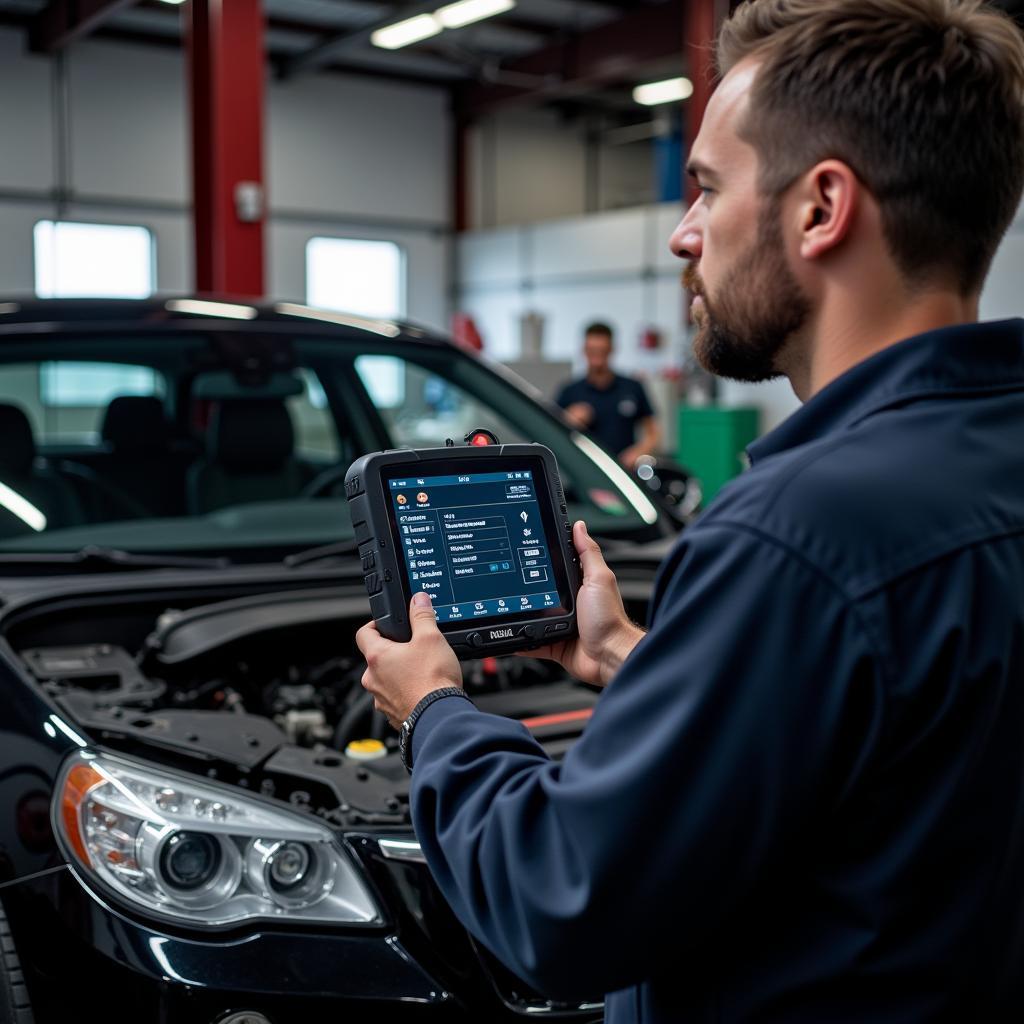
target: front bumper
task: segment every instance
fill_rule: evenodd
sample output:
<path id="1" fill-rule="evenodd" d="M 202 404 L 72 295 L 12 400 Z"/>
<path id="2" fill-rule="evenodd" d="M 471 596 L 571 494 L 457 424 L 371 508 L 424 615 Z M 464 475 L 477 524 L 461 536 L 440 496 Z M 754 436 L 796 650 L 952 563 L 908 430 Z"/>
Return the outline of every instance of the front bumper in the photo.
<path id="1" fill-rule="evenodd" d="M 260 1012 L 274 1024 L 336 1019 L 340 1010 L 385 1012 L 387 1021 L 510 1022 L 541 1014 L 547 1018 L 588 1022 L 602 1019 L 601 1007 L 556 1006 L 529 992 L 473 944 L 440 895 L 424 864 L 385 857 L 374 836 L 349 837 L 351 845 L 393 916 L 384 928 L 293 930 L 258 928 L 226 935 L 175 932 L 133 916 L 95 894 L 67 866 L 5 886 L 0 891 L 29 986 L 38 1024 L 77 1019 L 99 1019 L 128 1008 L 131 1019 L 171 1024 L 206 1024 L 238 1011 Z"/>
<path id="2" fill-rule="evenodd" d="M 225 938 L 173 935 L 127 916 L 88 893 L 69 867 L 6 887 L 1 892 L 39 1022 L 89 1018 L 90 1005 L 99 1019 L 123 1007 L 132 1019 L 170 1024 L 215 1021 L 230 1010 L 261 1011 L 275 1024 L 316 1019 L 318 1011 L 343 1004 L 375 1006 L 390 1002 L 407 1020 L 458 1020 L 461 1014 L 454 997 L 411 956 L 393 932 L 377 929 L 362 933 L 302 932 L 261 930 Z"/>

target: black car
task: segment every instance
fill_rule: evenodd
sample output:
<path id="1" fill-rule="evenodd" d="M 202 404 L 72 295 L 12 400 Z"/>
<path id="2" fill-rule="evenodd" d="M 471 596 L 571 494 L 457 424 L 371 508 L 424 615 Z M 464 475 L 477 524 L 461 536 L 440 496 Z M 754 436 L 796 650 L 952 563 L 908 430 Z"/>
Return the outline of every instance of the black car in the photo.
<path id="1" fill-rule="evenodd" d="M 352 638 L 368 607 L 342 488 L 345 469 L 361 453 L 397 446 L 430 447 L 484 426 L 506 441 L 540 441 L 556 452 L 572 513 L 604 541 L 631 614 L 642 621 L 655 569 L 678 524 L 603 451 L 507 373 L 427 331 L 284 304 L 261 306 L 183 298 L 137 302 L 65 301 L 0 304 L 0 680 L 4 702 L 0 748 L 0 1022 L 119 1019 L 160 1022 L 320 1021 L 363 1007 L 396 1019 L 499 1021 L 537 1015 L 587 1021 L 601 1019 L 601 1004 L 553 1005 L 502 968 L 457 922 L 434 886 L 409 823 L 408 784 L 391 731 L 359 684 L 363 668 Z M 597 698 L 594 692 L 540 660 L 490 658 L 465 665 L 466 686 L 482 709 L 521 719 L 556 758 L 577 738 Z"/>

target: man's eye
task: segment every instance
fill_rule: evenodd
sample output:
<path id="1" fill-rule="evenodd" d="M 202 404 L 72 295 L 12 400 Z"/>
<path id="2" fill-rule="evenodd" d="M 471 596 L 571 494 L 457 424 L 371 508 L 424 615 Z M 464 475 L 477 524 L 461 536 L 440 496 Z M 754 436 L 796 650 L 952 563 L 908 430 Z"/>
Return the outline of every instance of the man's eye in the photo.
<path id="1" fill-rule="evenodd" d="M 705 199 L 709 198 L 714 194 L 715 190 L 707 186 L 698 186 L 700 191 L 705 198 Z"/>

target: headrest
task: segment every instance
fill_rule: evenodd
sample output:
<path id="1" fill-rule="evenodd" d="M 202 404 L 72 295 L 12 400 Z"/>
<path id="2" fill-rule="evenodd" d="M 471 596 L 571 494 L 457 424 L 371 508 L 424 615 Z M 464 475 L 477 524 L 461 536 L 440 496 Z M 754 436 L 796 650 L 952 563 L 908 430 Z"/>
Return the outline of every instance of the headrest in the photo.
<path id="1" fill-rule="evenodd" d="M 276 399 L 256 400 L 222 401 L 215 407 L 208 434 L 207 452 L 209 459 L 227 468 L 251 472 L 277 470 L 291 457 L 294 446 L 294 435 L 292 421 L 283 401 Z"/>
<path id="2" fill-rule="evenodd" d="M 151 396 L 118 396 L 111 400 L 105 412 L 102 427 L 102 439 L 119 452 L 143 452 L 166 447 L 169 437 L 169 427 L 164 415 L 163 404 L 159 398 Z"/>
<path id="3" fill-rule="evenodd" d="M 0 480 L 27 477 L 31 475 L 36 452 L 32 429 L 28 417 L 21 407 L 11 404 L 0 404 Z"/>

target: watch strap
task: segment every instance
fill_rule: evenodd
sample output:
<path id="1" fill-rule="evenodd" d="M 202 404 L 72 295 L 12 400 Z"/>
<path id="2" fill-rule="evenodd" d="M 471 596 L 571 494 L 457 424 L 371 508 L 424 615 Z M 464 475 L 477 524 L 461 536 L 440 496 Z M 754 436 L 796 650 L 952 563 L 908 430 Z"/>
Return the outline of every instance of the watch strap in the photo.
<path id="1" fill-rule="evenodd" d="M 399 740 L 400 754 L 402 762 L 407 771 L 411 774 L 412 770 L 412 734 L 416 723 L 426 709 L 436 701 L 448 697 L 460 697 L 472 702 L 462 687 L 449 686 L 437 689 L 424 696 L 410 713 L 406 720 L 402 723 Z"/>

